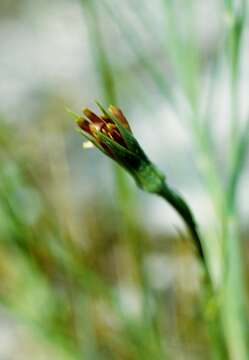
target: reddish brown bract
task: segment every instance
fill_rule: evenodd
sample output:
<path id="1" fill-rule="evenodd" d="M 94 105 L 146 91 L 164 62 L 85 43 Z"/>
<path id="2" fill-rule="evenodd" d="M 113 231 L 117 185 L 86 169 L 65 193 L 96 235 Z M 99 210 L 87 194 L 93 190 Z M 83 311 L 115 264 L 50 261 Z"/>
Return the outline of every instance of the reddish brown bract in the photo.
<path id="1" fill-rule="evenodd" d="M 87 133 L 95 138 L 96 140 L 105 150 L 110 151 L 99 137 L 98 132 L 100 132 L 107 136 L 111 139 L 116 142 L 120 145 L 126 148 L 126 144 L 119 130 L 114 122 L 111 118 L 106 115 L 97 115 L 90 110 L 87 108 L 82 110 L 85 116 L 78 119 L 77 123 L 80 128 Z M 111 114 L 117 118 L 124 127 L 131 131 L 127 120 L 123 114 L 121 110 L 114 106 L 110 106 L 108 110 Z"/>

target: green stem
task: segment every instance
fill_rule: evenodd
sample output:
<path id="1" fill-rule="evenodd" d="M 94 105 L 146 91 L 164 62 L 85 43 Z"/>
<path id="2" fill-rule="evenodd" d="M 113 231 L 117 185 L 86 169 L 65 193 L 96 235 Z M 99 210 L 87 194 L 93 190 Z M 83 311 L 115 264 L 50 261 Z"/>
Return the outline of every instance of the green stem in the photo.
<path id="1" fill-rule="evenodd" d="M 213 304 L 216 297 L 215 289 L 213 287 L 212 280 L 208 269 L 208 265 L 206 261 L 205 253 L 204 253 L 198 228 L 191 210 L 186 202 L 181 195 L 164 183 L 159 193 L 158 194 L 164 198 L 177 212 L 183 220 L 187 227 L 195 243 L 200 259 L 204 266 L 205 270 L 205 280 L 204 284 L 205 296 L 204 295 L 205 302 L 205 306 L 206 310 Z M 227 351 L 224 337 L 223 335 L 221 318 L 219 312 L 217 311 L 211 316 L 205 310 L 205 320 L 207 324 L 208 329 L 213 342 L 215 342 L 215 350 L 213 353 L 213 358 L 218 360 L 222 360 L 227 358 Z"/>
<path id="2" fill-rule="evenodd" d="M 170 187 L 165 181 L 165 176 L 149 159 L 145 157 L 143 161 L 140 157 L 142 163 L 132 174 L 136 181 L 138 186 L 143 190 L 147 192 L 157 194 L 162 197 L 173 207 L 183 220 L 187 227 L 194 241 L 199 257 L 204 265 L 206 271 L 210 280 L 211 280 L 209 274 L 208 267 L 202 245 L 201 238 L 194 216 L 190 208 L 187 203 L 181 195 L 175 190 Z"/>
<path id="3" fill-rule="evenodd" d="M 103 95 L 107 104 L 118 102 L 116 98 L 115 83 L 113 73 L 110 62 L 107 55 L 101 30 L 100 25 L 100 19 L 98 15 L 95 3 L 92 1 L 86 1 L 83 6 L 84 6 L 88 30 L 89 32 L 89 41 L 92 48 L 92 57 L 95 62 L 96 70 L 98 74 L 100 84 L 103 90 Z"/>
<path id="4" fill-rule="evenodd" d="M 199 257 L 204 265 L 207 274 L 209 274 L 208 268 L 205 257 L 198 228 L 191 210 L 181 195 L 174 190 L 170 188 L 165 182 L 160 190 L 159 195 L 163 197 L 177 212 L 181 217 L 185 223 L 194 241 Z"/>
<path id="5" fill-rule="evenodd" d="M 225 229 L 224 240 L 226 243 L 226 266 L 225 268 L 226 272 L 223 279 L 224 284 L 223 287 L 223 301 L 221 309 L 221 314 L 223 319 L 224 335 L 228 344 L 229 356 L 230 359 L 237 359 L 244 360 L 248 359 L 248 355 L 249 341 L 247 331 L 247 324 L 248 320 L 246 308 L 246 288 L 245 283 L 243 261 L 240 237 L 238 231 L 238 226 L 235 213 L 231 212 L 227 216 L 227 220 Z"/>

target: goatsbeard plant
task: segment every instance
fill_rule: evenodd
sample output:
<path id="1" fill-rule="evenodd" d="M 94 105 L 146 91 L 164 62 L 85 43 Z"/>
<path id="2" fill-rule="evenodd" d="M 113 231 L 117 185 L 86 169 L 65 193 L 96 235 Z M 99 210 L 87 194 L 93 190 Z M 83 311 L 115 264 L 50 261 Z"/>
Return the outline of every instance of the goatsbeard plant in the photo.
<path id="1" fill-rule="evenodd" d="M 102 114 L 97 115 L 89 109 L 83 109 L 81 116 L 71 112 L 74 116 L 80 132 L 88 141 L 83 144 L 84 147 L 95 146 L 106 155 L 115 161 L 127 171 L 131 174 L 139 188 L 147 192 L 156 194 L 164 198 L 178 213 L 185 223 L 191 235 L 195 245 L 198 257 L 204 266 L 208 276 L 208 271 L 200 236 L 196 222 L 189 206 L 180 194 L 168 184 L 164 175 L 149 159 L 142 149 L 134 136 L 126 118 L 120 109 L 114 106 L 110 106 L 106 111 L 98 102 L 97 104 Z"/>

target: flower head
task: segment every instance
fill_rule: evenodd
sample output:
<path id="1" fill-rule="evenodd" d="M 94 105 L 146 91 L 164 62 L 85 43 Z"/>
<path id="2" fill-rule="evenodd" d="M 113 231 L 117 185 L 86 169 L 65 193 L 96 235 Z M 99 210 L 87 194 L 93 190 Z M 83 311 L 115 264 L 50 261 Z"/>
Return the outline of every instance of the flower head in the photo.
<path id="1" fill-rule="evenodd" d="M 83 132 L 83 134 L 87 133 L 95 139 L 95 146 L 98 142 L 98 147 L 100 147 L 111 157 L 115 156 L 112 150 L 111 151 L 111 146 L 106 143 L 106 137 L 128 150 L 129 150 L 125 141 L 124 133 L 122 134 L 121 126 L 123 127 L 131 133 L 131 130 L 127 120 L 123 114 L 121 110 L 113 106 L 109 106 L 108 112 L 103 109 L 103 114 L 97 115 L 88 108 L 82 110 L 84 116 L 77 119 L 77 123 L 79 127 Z M 117 123 L 117 122 L 119 122 L 119 127 Z"/>
<path id="2" fill-rule="evenodd" d="M 100 109 L 101 114 L 97 115 L 88 108 L 82 110 L 83 115 L 74 114 L 79 130 L 88 141 L 88 142 L 82 145 L 87 148 L 91 144 L 93 144 L 108 156 L 120 164 L 124 168 L 130 172 L 135 179 L 139 186 L 146 190 L 155 192 L 155 186 L 158 187 L 164 179 L 164 177 L 155 167 L 147 157 L 134 136 L 127 120 L 122 111 L 118 108 L 114 106 L 110 106 L 106 111 L 100 104 L 96 103 Z M 149 181 L 144 182 L 144 176 L 153 178 L 153 182 L 152 180 L 149 187 Z"/>

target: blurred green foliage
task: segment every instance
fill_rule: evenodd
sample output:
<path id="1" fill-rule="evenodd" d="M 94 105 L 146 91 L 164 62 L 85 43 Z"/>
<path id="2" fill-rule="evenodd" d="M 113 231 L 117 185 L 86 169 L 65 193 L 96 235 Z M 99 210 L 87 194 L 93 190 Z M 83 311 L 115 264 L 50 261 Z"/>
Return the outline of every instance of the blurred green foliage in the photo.
<path id="1" fill-rule="evenodd" d="M 128 110 L 139 102 L 154 122 L 154 112 L 158 99 L 168 105 L 187 126 L 195 151 L 195 159 L 203 180 L 203 192 L 207 191 L 214 210 L 214 222 L 210 228 L 202 229 L 206 256 L 216 289 L 214 299 L 205 298 L 201 274 L 190 244 L 183 235 L 176 232 L 174 237 L 146 227 L 140 200 L 130 180 L 114 167 L 104 167 L 106 174 L 94 171 L 95 163 L 101 165 L 92 154 L 82 155 L 79 142 L 79 156 L 72 144 L 78 139 L 64 109 L 72 100 L 72 95 L 65 94 L 54 85 L 43 93 L 32 92 L 31 96 L 37 97 L 40 108 L 36 112 L 34 104 L 25 110 L 29 115 L 27 121 L 18 121 L 4 115 L 0 119 L 0 298 L 3 310 L 12 315 L 18 324 L 25 324 L 25 330 L 42 349 L 38 349 L 44 359 L 122 359 L 126 360 L 155 359 L 207 359 L 222 358 L 221 344 L 214 328 L 209 329 L 208 322 L 220 317 L 228 359 L 247 360 L 248 296 L 245 276 L 246 257 L 242 255 L 246 245 L 241 236 L 247 229 L 241 229 L 239 194 L 240 179 L 246 164 L 248 148 L 248 119 L 241 125 L 238 96 L 239 79 L 243 70 L 240 63 L 244 31 L 248 25 L 246 2 L 241 1 L 237 7 L 233 1 L 217 2 L 217 10 L 221 23 L 219 38 L 210 51 L 203 55 L 196 29 L 195 1 L 180 1 L 159 0 L 154 3 L 140 0 L 130 1 L 119 7 L 117 0 L 76 2 L 88 35 L 89 52 L 95 71 L 81 86 L 89 88 L 92 78 L 97 77 L 96 91 L 107 102 L 117 102 Z M 227 124 L 230 145 L 224 164 L 224 172 L 219 171 L 219 156 L 214 145 L 217 120 L 212 114 L 213 101 L 207 101 L 204 113 L 201 105 L 205 96 L 203 89 L 203 73 L 209 74 L 212 94 L 220 78 L 216 76 L 226 69 L 232 99 Z M 2 20 L 23 14 L 19 2 L 3 1 L 0 6 Z M 160 37 L 155 26 L 154 9 L 159 9 Z M 85 185 L 97 176 L 94 192 Z M 105 185 L 105 181 L 114 181 L 110 193 Z M 23 1 L 26 5 L 32 8 L 32 3 Z M 81 188 L 81 175 L 85 178 Z M 153 125 L 155 132 L 161 129 Z M 81 192 L 89 196 L 80 197 Z M 51 10 L 48 2 L 46 11 Z M 39 17 L 39 11 L 33 15 Z M 21 359 L 17 353 L 15 359 Z"/>

